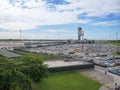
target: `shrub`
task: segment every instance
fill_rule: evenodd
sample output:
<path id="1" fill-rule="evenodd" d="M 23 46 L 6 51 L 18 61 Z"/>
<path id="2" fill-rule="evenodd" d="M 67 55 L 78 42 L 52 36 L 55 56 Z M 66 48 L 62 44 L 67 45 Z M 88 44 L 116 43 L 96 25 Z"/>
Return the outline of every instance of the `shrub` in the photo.
<path id="1" fill-rule="evenodd" d="M 22 73 L 16 70 L 16 68 L 14 64 L 9 62 L 10 61 L 3 59 L 5 60 L 1 59 L 3 60 L 0 60 L 0 90 L 16 90 L 17 86 L 20 90 L 31 90 L 31 83 L 28 77 L 27 77 Z"/>
<path id="2" fill-rule="evenodd" d="M 43 65 L 43 62 L 38 58 L 31 56 L 33 57 L 26 57 L 22 58 L 21 71 L 23 73 L 33 80 L 34 82 L 38 82 L 43 78 L 49 77 L 48 76 L 48 70 L 46 65 Z"/>

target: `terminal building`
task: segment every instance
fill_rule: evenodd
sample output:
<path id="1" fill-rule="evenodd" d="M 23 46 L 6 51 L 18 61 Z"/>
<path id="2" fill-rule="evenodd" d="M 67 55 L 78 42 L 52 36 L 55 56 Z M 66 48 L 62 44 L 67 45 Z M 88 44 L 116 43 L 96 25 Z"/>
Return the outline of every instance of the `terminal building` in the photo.
<path id="1" fill-rule="evenodd" d="M 13 51 L 15 49 L 24 48 L 25 46 L 25 44 L 21 42 L 0 42 L 0 49 L 5 50 L 9 50 Z"/>

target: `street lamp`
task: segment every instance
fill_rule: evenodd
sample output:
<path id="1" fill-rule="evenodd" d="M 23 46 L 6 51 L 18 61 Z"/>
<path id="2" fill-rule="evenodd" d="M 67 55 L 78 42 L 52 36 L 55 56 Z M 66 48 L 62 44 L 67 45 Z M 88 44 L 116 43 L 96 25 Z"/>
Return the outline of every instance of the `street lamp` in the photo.
<path id="1" fill-rule="evenodd" d="M 82 41 L 82 52 L 84 49 L 83 43 L 84 39 L 84 31 L 81 31 Z"/>
<path id="2" fill-rule="evenodd" d="M 20 42 L 21 40 L 21 34 L 22 30 L 20 28 Z"/>
<path id="3" fill-rule="evenodd" d="M 116 51 L 118 51 L 117 49 L 117 45 L 118 41 L 117 43 L 118 39 L 118 33 L 116 33 Z"/>

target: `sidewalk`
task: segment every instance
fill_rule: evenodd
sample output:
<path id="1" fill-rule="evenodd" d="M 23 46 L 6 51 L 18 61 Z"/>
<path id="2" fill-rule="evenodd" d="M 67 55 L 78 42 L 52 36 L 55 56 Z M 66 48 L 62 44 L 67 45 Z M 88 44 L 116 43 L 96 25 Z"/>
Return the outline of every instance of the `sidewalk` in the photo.
<path id="1" fill-rule="evenodd" d="M 92 79 L 97 81 L 102 84 L 104 85 L 102 86 L 101 87 L 99 90 L 114 90 L 114 81 L 113 77 L 107 74 L 108 75 L 104 74 L 105 73 L 95 69 L 88 69 L 86 70 L 79 70 L 80 73 L 85 75 Z M 108 87 L 110 88 L 107 88 Z"/>
<path id="2" fill-rule="evenodd" d="M 102 85 L 99 90 L 112 90 L 108 88 Z"/>

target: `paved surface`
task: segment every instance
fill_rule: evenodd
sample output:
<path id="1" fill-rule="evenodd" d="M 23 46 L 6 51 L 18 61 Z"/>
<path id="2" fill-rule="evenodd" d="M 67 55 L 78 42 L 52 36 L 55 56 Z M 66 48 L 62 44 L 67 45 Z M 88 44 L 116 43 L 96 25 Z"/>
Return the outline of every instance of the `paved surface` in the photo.
<path id="1" fill-rule="evenodd" d="M 88 62 L 80 61 L 71 61 L 57 60 L 56 61 L 54 60 L 49 61 L 51 60 L 47 61 L 46 61 L 43 63 L 48 65 L 48 67 L 56 67 L 69 66 L 79 65 L 83 65 L 90 64 Z"/>
<path id="2" fill-rule="evenodd" d="M 101 83 L 102 84 L 104 85 L 99 89 L 102 90 L 114 90 L 114 78 L 110 75 L 107 73 L 106 75 L 105 72 L 106 69 L 99 67 L 95 67 L 95 69 L 79 70 L 79 72 L 93 79 L 94 80 L 95 80 Z"/>
<path id="3" fill-rule="evenodd" d="M 110 90 L 110 89 L 104 86 L 101 86 L 99 90 Z"/>

